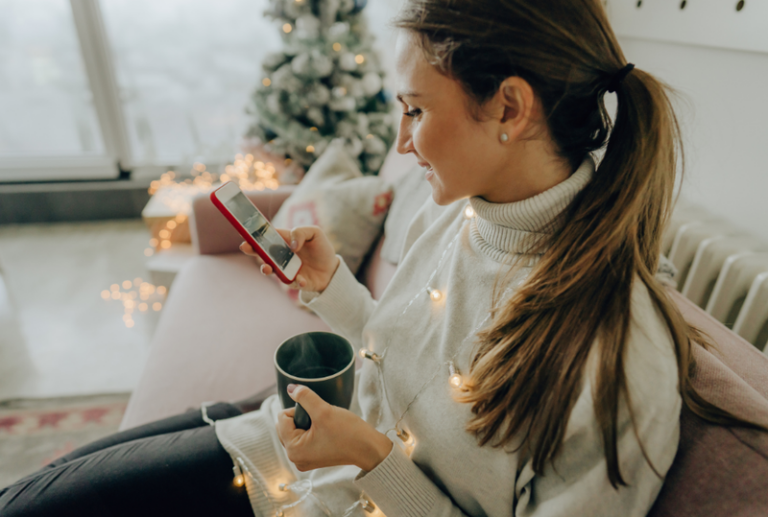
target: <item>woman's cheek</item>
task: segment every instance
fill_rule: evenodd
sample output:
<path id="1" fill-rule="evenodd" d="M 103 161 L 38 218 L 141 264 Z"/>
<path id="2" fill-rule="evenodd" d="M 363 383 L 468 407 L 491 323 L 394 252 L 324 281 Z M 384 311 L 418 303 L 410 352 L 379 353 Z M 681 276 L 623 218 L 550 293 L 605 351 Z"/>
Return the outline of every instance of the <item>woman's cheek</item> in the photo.
<path id="1" fill-rule="evenodd" d="M 413 141 L 414 147 L 421 158 L 429 163 L 432 167 L 436 166 L 432 158 L 436 156 L 435 150 L 435 143 L 430 134 L 429 127 L 422 123 L 413 128 Z"/>

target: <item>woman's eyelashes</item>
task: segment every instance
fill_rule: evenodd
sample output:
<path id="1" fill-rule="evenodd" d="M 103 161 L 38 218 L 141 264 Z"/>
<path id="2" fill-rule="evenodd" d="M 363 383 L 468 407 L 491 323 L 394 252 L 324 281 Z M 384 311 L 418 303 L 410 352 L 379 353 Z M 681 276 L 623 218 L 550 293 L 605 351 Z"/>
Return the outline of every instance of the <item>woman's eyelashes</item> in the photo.
<path id="1" fill-rule="evenodd" d="M 415 117 L 421 114 L 421 110 L 417 108 L 413 108 L 403 113 L 404 116 L 413 117 Z"/>

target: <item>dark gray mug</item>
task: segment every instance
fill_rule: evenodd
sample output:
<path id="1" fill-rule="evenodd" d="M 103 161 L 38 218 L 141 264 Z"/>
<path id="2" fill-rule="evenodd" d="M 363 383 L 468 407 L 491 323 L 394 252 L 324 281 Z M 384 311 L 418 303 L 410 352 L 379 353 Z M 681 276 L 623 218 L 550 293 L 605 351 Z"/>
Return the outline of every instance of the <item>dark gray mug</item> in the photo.
<path id="1" fill-rule="evenodd" d="M 329 404 L 349 409 L 353 397 L 355 376 L 355 353 L 351 344 L 341 336 L 326 332 L 311 332 L 293 336 L 282 343 L 275 352 L 274 361 L 277 373 L 277 387 L 283 408 L 296 407 L 294 421 L 297 428 L 308 430 L 311 425 L 311 419 L 304 409 L 288 395 L 287 388 L 289 384 L 303 385 L 311 389 Z"/>

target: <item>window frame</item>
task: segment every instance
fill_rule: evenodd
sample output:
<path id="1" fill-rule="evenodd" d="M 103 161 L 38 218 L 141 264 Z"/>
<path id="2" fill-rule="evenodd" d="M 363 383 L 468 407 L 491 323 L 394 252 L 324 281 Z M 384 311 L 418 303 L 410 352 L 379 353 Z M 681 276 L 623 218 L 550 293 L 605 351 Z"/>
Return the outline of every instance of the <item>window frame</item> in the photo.
<path id="1" fill-rule="evenodd" d="M 104 146 L 104 152 L 100 154 L 28 156 L 10 156 L 0 157 L 0 182 L 25 182 L 118 179 L 122 170 L 130 170 L 132 166 L 130 144 L 110 47 L 98 0 L 70 0 L 76 33 L 82 58 L 96 113 L 100 133 Z"/>

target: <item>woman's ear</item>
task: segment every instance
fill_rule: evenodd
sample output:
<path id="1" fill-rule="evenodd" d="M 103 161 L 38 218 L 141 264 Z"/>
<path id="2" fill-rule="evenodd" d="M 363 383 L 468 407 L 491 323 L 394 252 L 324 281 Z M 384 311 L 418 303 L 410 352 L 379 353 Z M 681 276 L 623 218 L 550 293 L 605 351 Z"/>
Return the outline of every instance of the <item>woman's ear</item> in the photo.
<path id="1" fill-rule="evenodd" d="M 496 96 L 499 116 L 500 132 L 505 133 L 510 141 L 520 137 L 530 125 L 535 101 L 535 96 L 532 88 L 527 81 L 519 77 L 509 77 L 502 82 Z"/>

